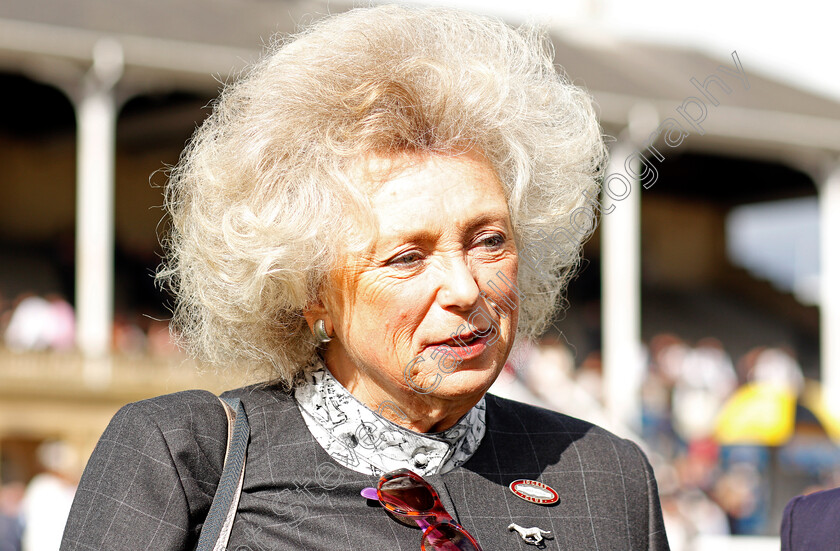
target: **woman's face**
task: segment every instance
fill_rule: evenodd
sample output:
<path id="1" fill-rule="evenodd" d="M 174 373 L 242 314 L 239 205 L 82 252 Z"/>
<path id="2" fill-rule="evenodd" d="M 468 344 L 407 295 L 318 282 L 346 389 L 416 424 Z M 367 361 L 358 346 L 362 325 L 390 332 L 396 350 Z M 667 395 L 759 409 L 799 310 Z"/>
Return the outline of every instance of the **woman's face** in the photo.
<path id="1" fill-rule="evenodd" d="M 480 155 L 467 153 L 451 156 L 405 153 L 390 158 L 372 157 L 358 167 L 357 174 L 370 187 L 376 233 L 368 252 L 347 257 L 341 274 L 323 299 L 335 334 L 326 351 L 327 363 L 334 375 L 357 397 L 374 409 L 385 400 L 397 400 L 397 404 L 459 402 L 474 404 L 496 379 L 511 349 L 518 317 L 517 255 L 508 208 L 502 186 L 492 168 Z"/>

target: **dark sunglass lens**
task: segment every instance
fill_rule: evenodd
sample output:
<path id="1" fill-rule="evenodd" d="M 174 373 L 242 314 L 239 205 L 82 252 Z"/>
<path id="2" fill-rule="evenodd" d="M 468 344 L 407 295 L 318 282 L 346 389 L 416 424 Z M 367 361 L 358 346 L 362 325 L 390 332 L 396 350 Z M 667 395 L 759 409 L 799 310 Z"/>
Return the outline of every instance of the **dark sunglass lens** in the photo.
<path id="1" fill-rule="evenodd" d="M 380 488 L 383 501 L 387 504 L 400 509 L 410 511 L 423 512 L 431 510 L 434 506 L 434 499 L 428 488 L 421 483 L 407 476 L 402 476 L 384 482 Z"/>
<path id="2" fill-rule="evenodd" d="M 428 530 L 424 535 L 422 546 L 422 551 L 480 551 L 469 539 L 462 530 L 451 524 L 444 523 L 435 526 Z"/>

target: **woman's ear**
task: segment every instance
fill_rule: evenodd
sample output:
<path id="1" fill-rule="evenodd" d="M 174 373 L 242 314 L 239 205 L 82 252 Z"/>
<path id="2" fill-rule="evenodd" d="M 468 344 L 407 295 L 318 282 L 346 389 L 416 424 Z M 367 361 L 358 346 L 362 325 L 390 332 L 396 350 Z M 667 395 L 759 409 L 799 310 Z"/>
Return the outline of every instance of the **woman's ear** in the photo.
<path id="1" fill-rule="evenodd" d="M 314 333 L 314 325 L 319 319 L 324 321 L 326 333 L 331 336 L 334 334 L 334 326 L 330 315 L 321 300 L 317 300 L 307 305 L 303 310 L 303 314 L 310 329 Z"/>

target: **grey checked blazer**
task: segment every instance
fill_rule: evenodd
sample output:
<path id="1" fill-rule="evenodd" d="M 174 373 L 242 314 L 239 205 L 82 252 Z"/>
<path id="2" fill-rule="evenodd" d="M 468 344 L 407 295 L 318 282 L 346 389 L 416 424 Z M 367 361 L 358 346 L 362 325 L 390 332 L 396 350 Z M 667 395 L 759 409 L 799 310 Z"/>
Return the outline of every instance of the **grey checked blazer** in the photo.
<path id="1" fill-rule="evenodd" d="M 535 549 L 506 527 L 511 523 L 552 531 L 553 538 L 546 541 L 545 550 L 663 551 L 668 549 L 656 486 L 651 467 L 638 447 L 593 425 L 558 413 L 487 395 L 487 434 L 473 457 L 462 466 L 445 474 L 425 477 L 436 487 L 447 510 L 478 539 L 485 551 Z M 82 478 L 60 551 L 105 550 L 193 550 L 216 487 L 223 462 L 226 433 L 226 417 L 216 397 L 204 391 L 188 391 L 127 405 L 113 419 L 96 448 Z M 291 395 L 271 387 L 255 386 L 226 393 L 243 400 L 251 427 L 244 486 L 228 549 L 239 551 L 359 550 L 419 551 L 421 534 L 417 528 L 399 523 L 377 504 L 360 497 L 362 487 L 375 486 L 377 477 L 359 474 L 338 464 L 319 445 L 308 430 Z M 560 503 L 546 507 L 519 499 L 508 490 L 509 482 L 521 478 L 540 480 L 559 492 Z"/>

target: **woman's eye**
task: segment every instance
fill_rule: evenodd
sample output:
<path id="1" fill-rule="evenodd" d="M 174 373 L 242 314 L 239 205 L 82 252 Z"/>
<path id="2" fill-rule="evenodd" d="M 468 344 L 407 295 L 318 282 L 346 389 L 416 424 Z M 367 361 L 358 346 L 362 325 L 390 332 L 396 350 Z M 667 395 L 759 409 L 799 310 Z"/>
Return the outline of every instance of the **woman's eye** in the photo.
<path id="1" fill-rule="evenodd" d="M 413 266 L 417 264 L 422 260 L 422 256 L 416 252 L 410 252 L 396 257 L 389 262 L 389 264 L 403 267 L 408 266 Z"/>
<path id="2" fill-rule="evenodd" d="M 496 234 L 485 237 L 479 242 L 484 246 L 490 248 L 498 248 L 504 244 L 505 240 L 503 236 Z"/>

